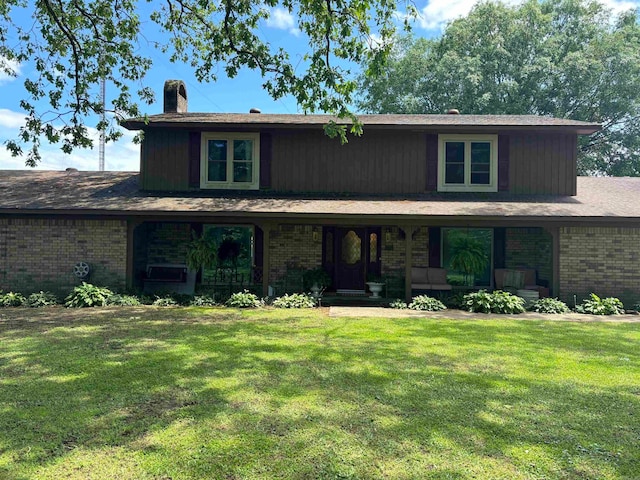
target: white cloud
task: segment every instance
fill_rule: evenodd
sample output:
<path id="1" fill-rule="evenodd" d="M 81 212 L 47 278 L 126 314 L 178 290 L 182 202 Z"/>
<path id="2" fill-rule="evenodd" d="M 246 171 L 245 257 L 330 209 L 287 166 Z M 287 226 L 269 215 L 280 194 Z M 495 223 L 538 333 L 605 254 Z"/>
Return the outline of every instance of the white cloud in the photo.
<path id="1" fill-rule="evenodd" d="M 384 43 L 385 43 L 383 39 L 380 34 L 375 33 L 371 33 L 367 39 L 367 42 L 370 48 L 378 48 L 384 45 Z"/>
<path id="2" fill-rule="evenodd" d="M 419 15 L 415 20 L 420 28 L 427 30 L 442 30 L 447 23 L 457 18 L 463 17 L 467 15 L 478 0 L 429 0 L 427 4 L 419 10 Z M 601 0 L 607 8 L 611 9 L 615 14 L 631 9 L 640 7 L 640 0 Z M 521 3 L 521 0 L 502 0 L 507 4 L 516 4 Z M 398 13 L 397 17 L 401 19 L 405 18 L 406 14 Z"/>
<path id="3" fill-rule="evenodd" d="M 618 14 L 632 9 L 636 9 L 640 8 L 640 1 L 615 0 L 600 0 L 607 8 L 611 9 L 614 14 Z"/>
<path id="4" fill-rule="evenodd" d="M 394 38 L 385 37 L 384 39 L 379 33 L 371 33 L 367 38 L 367 42 L 370 49 L 377 50 L 382 48 L 392 43 Z"/>
<path id="5" fill-rule="evenodd" d="M 0 56 L 0 85 L 13 81 L 15 77 L 21 74 L 21 64 L 14 60 L 7 60 L 4 56 Z M 12 75 L 9 74 L 4 70 L 7 69 L 14 73 Z"/>
<path id="6" fill-rule="evenodd" d="M 416 21 L 421 28 L 428 30 L 440 30 L 449 22 L 453 20 L 467 15 L 478 0 L 430 0 L 425 7 L 420 10 Z M 505 0 L 504 3 L 509 4 L 519 3 L 518 0 Z"/>
<path id="7" fill-rule="evenodd" d="M 88 133 L 94 142 L 94 149 L 78 149 L 69 154 L 63 153 L 60 149 L 60 145 L 53 145 L 43 142 L 40 148 L 40 152 L 42 159 L 36 169 L 41 170 L 63 170 L 70 167 L 85 171 L 97 171 L 99 167 L 99 133 L 94 127 L 88 127 Z M 116 142 L 105 143 L 105 170 L 120 171 L 139 171 L 139 145 L 132 143 L 136 132 L 123 131 L 123 137 Z M 6 140 L 17 138 L 19 128 L 24 122 L 25 114 L 5 109 L 0 109 L 0 169 L 20 170 L 25 168 L 25 156 L 21 157 L 12 157 L 3 145 Z"/>
<path id="8" fill-rule="evenodd" d="M 12 129 L 16 129 L 24 124 L 26 115 L 23 113 L 13 111 L 8 109 L 0 108 L 0 127 Z"/>
<path id="9" fill-rule="evenodd" d="M 296 26 L 295 20 L 292 14 L 288 11 L 280 7 L 277 7 L 271 11 L 269 16 L 266 20 L 266 25 L 269 27 L 282 30 L 286 30 L 290 33 L 296 36 L 300 35 L 300 30 Z"/>

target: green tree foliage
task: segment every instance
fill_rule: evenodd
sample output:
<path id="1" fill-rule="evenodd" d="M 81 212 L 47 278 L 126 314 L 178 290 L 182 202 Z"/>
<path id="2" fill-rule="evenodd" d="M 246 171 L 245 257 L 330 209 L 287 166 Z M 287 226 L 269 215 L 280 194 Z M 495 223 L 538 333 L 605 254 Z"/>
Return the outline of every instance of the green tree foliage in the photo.
<path id="1" fill-rule="evenodd" d="M 522 4 L 511 6 L 490 1 L 477 4 L 467 17 L 450 22 L 441 37 L 433 40 L 406 38 L 396 44 L 385 75 L 375 78 L 364 77 L 360 108 L 370 112 L 393 113 L 444 113 L 450 108 L 456 108 L 466 114 L 535 114 L 602 123 L 603 130 L 579 142 L 579 170 L 581 174 L 640 175 L 640 28 L 636 11 L 629 11 L 616 17 L 600 3 L 588 0 L 529 0 Z"/>
<path id="2" fill-rule="evenodd" d="M 357 85 L 348 64 L 367 61 L 367 75 L 378 73 L 390 49 L 388 42 L 374 42 L 372 38 L 392 38 L 396 29 L 396 2 L 385 0 L 307 0 L 300 2 L 289 0 L 223 0 L 216 2 L 193 0 L 166 0 L 162 2 L 127 0 L 5 0 L 0 3 L 0 70 L 13 76 L 15 63 L 32 62 L 35 68 L 24 80 L 26 96 L 21 103 L 27 117 L 18 139 L 7 142 L 8 149 L 15 155 L 23 154 L 23 145 L 28 145 L 27 165 L 34 166 L 40 159 L 38 148 L 42 138 L 52 143 L 60 143 L 64 152 L 93 145 L 86 126 L 86 118 L 104 113 L 98 86 L 101 79 L 114 86 L 117 93 L 107 104 L 108 119 L 98 123 L 97 128 L 105 133 L 107 141 L 116 139 L 121 135 L 116 120 L 142 115 L 138 101 L 150 103 L 154 95 L 143 83 L 152 62 L 139 46 L 146 41 L 145 32 L 158 28 L 164 41 L 155 45 L 173 61 L 189 64 L 200 82 L 214 82 L 221 71 L 233 79 L 242 67 L 260 71 L 264 80 L 262 87 L 275 99 L 291 94 L 305 112 L 327 112 L 352 121 L 351 133 L 360 134 L 361 126 L 348 107 Z M 276 6 L 294 15 L 308 50 L 303 59 L 292 58 L 282 49 L 274 48 L 259 36 L 260 24 L 268 19 Z M 327 133 L 346 141 L 347 127 L 332 123 L 326 126 Z"/>

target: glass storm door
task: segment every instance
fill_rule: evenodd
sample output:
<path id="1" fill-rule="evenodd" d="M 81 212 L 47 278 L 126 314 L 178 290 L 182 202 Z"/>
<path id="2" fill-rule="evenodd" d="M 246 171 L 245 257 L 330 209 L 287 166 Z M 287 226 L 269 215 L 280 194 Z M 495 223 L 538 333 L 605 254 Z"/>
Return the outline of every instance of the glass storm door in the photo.
<path id="1" fill-rule="evenodd" d="M 336 286 L 338 289 L 351 290 L 364 290 L 365 286 L 365 254 L 367 243 L 366 232 L 364 228 L 342 228 L 337 230 L 337 271 Z"/>

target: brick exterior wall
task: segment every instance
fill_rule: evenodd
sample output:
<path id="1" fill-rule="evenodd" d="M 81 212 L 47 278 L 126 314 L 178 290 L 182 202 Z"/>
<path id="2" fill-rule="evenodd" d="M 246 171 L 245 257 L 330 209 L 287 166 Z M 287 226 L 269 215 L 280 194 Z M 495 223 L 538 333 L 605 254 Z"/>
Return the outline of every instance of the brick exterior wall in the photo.
<path id="1" fill-rule="evenodd" d="M 143 279 L 146 274 L 147 265 L 153 263 L 174 263 L 183 264 L 186 260 L 187 247 L 191 239 L 191 225 L 187 223 L 159 223 L 149 222 L 138 225 L 134 230 L 134 259 L 133 286 L 137 289 L 143 289 Z"/>
<path id="2" fill-rule="evenodd" d="M 536 268 L 538 280 L 546 281 L 548 286 L 552 284 L 553 252 L 553 239 L 550 233 L 541 228 L 506 228 L 506 237 L 505 267 L 515 269 L 519 267 Z"/>
<path id="3" fill-rule="evenodd" d="M 382 227 L 382 248 L 381 252 L 382 272 L 383 275 L 399 275 L 404 276 L 405 260 L 405 239 L 398 227 L 386 227 Z M 414 233 L 412 253 L 413 265 L 418 266 L 429 266 L 428 227 L 420 227 L 418 231 Z M 391 237 L 390 242 L 386 242 L 386 232 L 388 228 L 391 230 Z"/>
<path id="4" fill-rule="evenodd" d="M 271 231 L 269 244 L 270 258 L 269 278 L 271 283 L 277 284 L 283 281 L 288 269 L 298 269 L 303 270 L 312 269 L 322 265 L 322 230 L 321 226 L 301 225 L 279 225 Z M 317 241 L 313 237 L 313 230 L 315 226 L 317 233 Z"/>
<path id="5" fill-rule="evenodd" d="M 0 288 L 28 293 L 41 290 L 49 290 L 61 295 L 66 294 L 80 282 L 73 275 L 72 271 L 74 264 L 80 261 L 88 262 L 92 270 L 89 282 L 121 291 L 126 285 L 127 231 L 126 221 L 112 220 L 14 219 L 0 219 Z"/>
<path id="6" fill-rule="evenodd" d="M 586 227 L 562 227 L 559 234 L 560 248 L 560 297 L 573 306 L 573 295 L 576 295 L 578 303 L 592 292 L 602 296 L 615 296 L 630 305 L 640 300 L 640 228 Z"/>
<path id="7" fill-rule="evenodd" d="M 147 263 L 169 263 L 184 264 L 186 261 L 187 250 L 191 237 L 191 225 L 188 223 L 152 223 L 147 225 L 146 246 L 146 255 Z"/>

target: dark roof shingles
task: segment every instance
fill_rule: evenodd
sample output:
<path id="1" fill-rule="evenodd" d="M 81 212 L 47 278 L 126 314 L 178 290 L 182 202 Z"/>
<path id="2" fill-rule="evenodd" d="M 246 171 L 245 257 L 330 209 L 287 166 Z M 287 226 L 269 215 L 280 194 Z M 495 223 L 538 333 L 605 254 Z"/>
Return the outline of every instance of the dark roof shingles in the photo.
<path id="1" fill-rule="evenodd" d="M 357 116 L 364 126 L 408 127 L 412 128 L 455 127 L 481 127 L 568 128 L 591 133 L 600 129 L 600 124 L 559 118 L 530 115 L 470 115 L 370 114 L 362 114 Z M 236 113 L 164 113 L 142 118 L 128 119 L 121 124 L 125 127 L 133 130 L 157 126 L 219 125 L 248 126 L 322 126 L 333 120 L 339 123 L 351 123 L 347 120 L 341 120 L 329 115 L 276 114 Z"/>
<path id="2" fill-rule="evenodd" d="M 343 196 L 278 195 L 264 192 L 211 192 L 148 193 L 138 190 L 138 174 L 130 172 L 80 172 L 74 173 L 42 171 L 0 171 L 0 213 L 54 213 L 71 212 L 101 214 L 137 214 L 170 213 L 205 216 L 222 215 L 298 215 L 309 216 L 352 215 L 413 217 L 417 216 L 458 217 L 517 217 L 530 218 L 553 217 L 610 218 L 640 218 L 640 178 L 610 178 L 578 177 L 578 196 L 552 196 L 504 194 L 427 194 L 416 196 L 389 196 L 385 197 Z"/>

